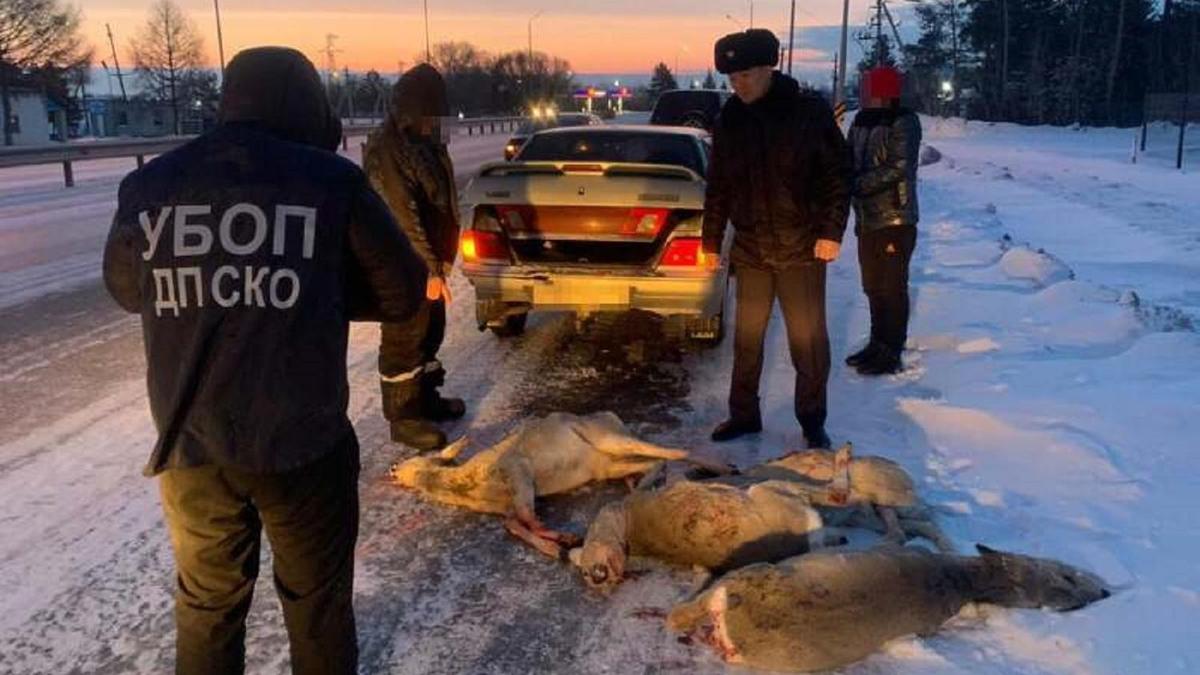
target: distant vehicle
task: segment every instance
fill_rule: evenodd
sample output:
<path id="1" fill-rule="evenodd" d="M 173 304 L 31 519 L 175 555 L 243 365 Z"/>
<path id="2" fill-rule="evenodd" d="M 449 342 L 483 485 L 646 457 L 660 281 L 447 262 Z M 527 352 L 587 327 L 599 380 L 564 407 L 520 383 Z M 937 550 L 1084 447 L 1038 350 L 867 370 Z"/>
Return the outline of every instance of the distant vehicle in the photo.
<path id="1" fill-rule="evenodd" d="M 658 98 L 651 115 L 650 125 L 683 126 L 703 129 L 711 132 L 723 106 L 732 94 L 725 90 L 704 89 L 668 90 Z"/>
<path id="2" fill-rule="evenodd" d="M 539 131 L 562 127 L 590 126 L 603 124 L 602 120 L 596 115 L 589 113 L 554 113 L 553 111 L 539 114 L 523 121 L 509 139 L 505 146 L 504 155 L 505 160 L 510 160 L 514 158 L 531 135 Z"/>
<path id="3" fill-rule="evenodd" d="M 472 223 L 462 234 L 463 271 L 475 289 L 477 323 L 503 337 L 522 333 L 529 311 L 571 311 L 584 320 L 596 314 L 641 310 L 661 315 L 670 337 L 715 344 L 722 338 L 728 270 L 726 241 L 717 268 L 710 270 L 700 242 L 706 175 L 711 150 L 707 133 L 697 129 L 612 125 L 543 131 L 533 135 L 514 161 L 485 165 L 464 191 L 464 200 L 471 207 Z"/>

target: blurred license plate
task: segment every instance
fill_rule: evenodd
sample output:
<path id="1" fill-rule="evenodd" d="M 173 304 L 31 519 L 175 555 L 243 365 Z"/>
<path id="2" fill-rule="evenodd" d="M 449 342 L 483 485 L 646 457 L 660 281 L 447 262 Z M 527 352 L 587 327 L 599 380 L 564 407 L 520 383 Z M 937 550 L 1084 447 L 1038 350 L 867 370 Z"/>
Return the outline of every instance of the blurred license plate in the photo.
<path id="1" fill-rule="evenodd" d="M 624 305 L 629 303 L 629 288 L 608 284 L 600 284 L 588 281 L 565 280 L 559 279 L 534 285 L 534 304 L 584 304 L 607 305 Z"/>

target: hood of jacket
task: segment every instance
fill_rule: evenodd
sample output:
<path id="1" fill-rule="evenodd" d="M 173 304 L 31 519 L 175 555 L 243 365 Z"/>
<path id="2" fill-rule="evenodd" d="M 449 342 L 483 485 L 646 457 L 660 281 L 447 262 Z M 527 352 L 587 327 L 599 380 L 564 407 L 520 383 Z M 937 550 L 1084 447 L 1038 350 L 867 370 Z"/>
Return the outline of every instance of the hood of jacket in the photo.
<path id="1" fill-rule="evenodd" d="M 239 52 L 229 63 L 226 69 L 218 117 L 221 123 L 248 123 L 283 139 L 332 151 L 336 149 L 342 134 L 341 122 L 328 102 L 320 77 L 312 63 L 299 51 L 283 47 L 258 47 Z"/>
<path id="2" fill-rule="evenodd" d="M 398 131 L 412 131 L 423 118 L 432 117 L 445 117 L 449 115 L 449 110 L 446 86 L 441 74 L 430 64 L 420 64 L 405 72 L 394 86 L 392 92 L 390 116 L 392 126 Z"/>

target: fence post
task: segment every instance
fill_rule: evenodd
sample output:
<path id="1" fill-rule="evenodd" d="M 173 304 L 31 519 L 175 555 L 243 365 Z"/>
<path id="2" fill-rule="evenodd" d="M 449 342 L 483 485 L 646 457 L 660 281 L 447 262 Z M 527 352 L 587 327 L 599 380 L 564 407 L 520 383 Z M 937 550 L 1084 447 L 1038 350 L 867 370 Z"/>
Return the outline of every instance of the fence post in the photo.
<path id="1" fill-rule="evenodd" d="M 1188 91 L 1185 87 L 1184 95 L 1182 100 L 1181 111 L 1180 125 L 1177 150 L 1177 156 L 1176 169 L 1182 169 L 1183 165 L 1183 159 L 1185 132 L 1188 122 L 1188 108 L 1189 100 Z"/>
<path id="2" fill-rule="evenodd" d="M 69 159 L 62 162 L 64 177 L 65 187 L 69 188 L 74 187 L 75 183 L 74 181 L 72 164 Z"/>
<path id="3" fill-rule="evenodd" d="M 136 155 L 136 160 L 137 168 L 140 169 L 144 167 L 144 156 L 140 154 Z"/>
<path id="4" fill-rule="evenodd" d="M 1147 104 L 1148 94 L 1145 94 L 1143 100 L 1143 122 L 1141 131 L 1140 148 L 1140 152 L 1145 152 L 1146 147 L 1148 124 L 1148 111 Z"/>

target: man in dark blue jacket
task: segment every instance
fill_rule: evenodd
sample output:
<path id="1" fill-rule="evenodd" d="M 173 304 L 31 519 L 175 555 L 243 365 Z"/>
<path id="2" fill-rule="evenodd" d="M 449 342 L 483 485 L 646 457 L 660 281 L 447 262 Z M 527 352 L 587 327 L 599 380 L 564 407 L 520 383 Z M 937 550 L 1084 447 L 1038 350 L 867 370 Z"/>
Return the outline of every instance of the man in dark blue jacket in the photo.
<path id="1" fill-rule="evenodd" d="M 412 316 L 424 295 L 427 271 L 358 167 L 333 153 L 342 133 L 313 66 L 299 51 L 258 47 L 238 54 L 227 67 L 218 128 L 127 175 L 120 187 L 118 208 L 105 250 L 104 277 L 110 293 L 124 309 L 142 315 L 151 411 L 159 436 L 145 473 L 157 475 L 177 565 L 177 671 L 181 673 L 237 673 L 244 669 L 245 622 L 258 569 L 261 530 L 265 528 L 274 554 L 274 577 L 288 630 L 294 672 L 355 673 L 357 650 L 351 597 L 358 514 L 359 447 L 346 413 L 348 321 L 355 318 L 398 321 Z"/>

